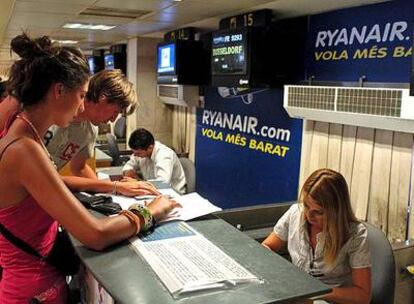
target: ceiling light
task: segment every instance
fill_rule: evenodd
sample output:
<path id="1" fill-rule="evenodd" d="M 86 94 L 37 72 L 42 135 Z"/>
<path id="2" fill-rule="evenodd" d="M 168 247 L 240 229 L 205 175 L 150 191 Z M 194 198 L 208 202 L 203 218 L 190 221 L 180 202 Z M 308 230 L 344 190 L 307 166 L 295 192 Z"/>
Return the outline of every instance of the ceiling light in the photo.
<path id="1" fill-rule="evenodd" d="M 56 42 L 60 44 L 76 44 L 79 42 L 75 40 L 53 40 L 51 41 Z"/>
<path id="2" fill-rule="evenodd" d="M 114 28 L 117 26 L 98 24 L 91 24 L 73 23 L 68 23 L 64 25 L 63 24 L 63 28 L 76 29 L 95 30 L 109 30 Z"/>

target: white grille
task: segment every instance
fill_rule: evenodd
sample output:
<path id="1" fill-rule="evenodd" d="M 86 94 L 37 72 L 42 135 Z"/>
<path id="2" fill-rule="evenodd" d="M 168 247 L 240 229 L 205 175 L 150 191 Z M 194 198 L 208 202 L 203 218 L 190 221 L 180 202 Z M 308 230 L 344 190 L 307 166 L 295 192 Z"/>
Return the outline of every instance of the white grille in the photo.
<path id="1" fill-rule="evenodd" d="M 409 89 L 375 88 L 336 87 L 310 86 L 290 86 L 285 86 L 284 105 L 289 114 L 294 117 L 323 121 L 343 123 L 344 124 L 403 131 L 413 133 L 414 131 L 414 97 L 409 96 Z"/>
<path id="2" fill-rule="evenodd" d="M 181 106 L 199 106 L 199 86 L 182 85 L 178 85 L 158 84 L 157 87 L 157 95 L 162 102 L 169 104 Z"/>
<path id="3" fill-rule="evenodd" d="M 335 96 L 335 89 L 326 87 L 319 87 L 315 88 L 302 86 L 300 87 L 294 87 L 292 86 L 288 88 L 288 95 L 289 93 L 288 102 L 289 106 L 317 109 L 334 110 Z"/>
<path id="4" fill-rule="evenodd" d="M 179 87 L 177 86 L 173 86 L 159 85 L 158 90 L 160 98 L 161 97 L 178 98 L 178 91 Z"/>
<path id="5" fill-rule="evenodd" d="M 115 8 L 101 7 L 93 6 L 87 8 L 80 13 L 80 15 L 87 16 L 109 17 L 118 18 L 131 19 L 135 19 L 143 16 L 147 14 L 151 13 L 151 11 L 129 9 Z"/>

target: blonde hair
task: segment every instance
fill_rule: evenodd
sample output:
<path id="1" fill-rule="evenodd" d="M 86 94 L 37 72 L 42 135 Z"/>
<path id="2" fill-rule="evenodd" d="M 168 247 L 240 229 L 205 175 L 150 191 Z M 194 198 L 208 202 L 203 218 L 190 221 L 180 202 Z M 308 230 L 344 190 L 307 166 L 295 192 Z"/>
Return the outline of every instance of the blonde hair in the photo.
<path id="1" fill-rule="evenodd" d="M 109 103 L 117 103 L 119 106 L 126 115 L 132 114 L 136 109 L 138 105 L 137 96 L 132 83 L 126 79 L 121 70 L 116 69 L 114 70 L 102 70 L 91 77 L 88 90 L 87 97 L 89 101 L 97 103 L 101 96 L 105 96 Z"/>
<path id="2" fill-rule="evenodd" d="M 325 236 L 324 259 L 328 264 L 332 264 L 335 260 L 340 250 L 350 236 L 351 230 L 351 224 L 358 221 L 355 216 L 351 206 L 348 188 L 345 178 L 339 173 L 330 169 L 325 168 L 317 170 L 310 175 L 305 182 L 301 190 L 299 198 L 300 203 L 303 204 L 307 197 L 309 196 L 323 208 L 323 232 Z M 303 218 L 305 221 L 305 215 L 303 211 Z"/>

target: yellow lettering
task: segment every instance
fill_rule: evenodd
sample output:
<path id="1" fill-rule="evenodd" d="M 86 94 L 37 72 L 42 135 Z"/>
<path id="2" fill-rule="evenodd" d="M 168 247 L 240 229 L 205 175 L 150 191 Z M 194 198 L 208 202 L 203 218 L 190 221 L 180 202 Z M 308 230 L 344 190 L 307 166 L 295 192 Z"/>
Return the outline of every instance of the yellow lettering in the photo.
<path id="1" fill-rule="evenodd" d="M 387 48 L 385 47 L 381 48 L 378 51 L 377 58 L 383 58 L 387 56 Z"/>
<path id="2" fill-rule="evenodd" d="M 257 141 L 253 139 L 251 139 L 249 143 L 249 148 L 254 150 L 273 155 L 276 155 L 280 157 L 285 157 L 287 152 L 290 148 L 285 146 L 277 145 L 267 142 L 261 141 Z"/>
<path id="3" fill-rule="evenodd" d="M 356 59 L 360 59 L 367 58 L 368 56 L 368 49 L 362 49 L 364 50 L 358 49 L 357 49 L 354 54 L 353 58 Z"/>
<path id="4" fill-rule="evenodd" d="M 396 47 L 394 48 L 393 57 L 403 57 L 405 53 L 404 50 L 405 52 L 405 48 L 401 46 L 400 47 Z"/>
<path id="5" fill-rule="evenodd" d="M 315 57 L 318 62 L 321 58 L 323 53 L 324 52 L 315 52 Z"/>
<path id="6" fill-rule="evenodd" d="M 285 146 L 280 147 L 282 148 L 282 155 L 280 156 L 285 157 L 286 153 L 290 148 Z"/>
<path id="7" fill-rule="evenodd" d="M 257 142 L 255 139 L 251 139 L 249 143 L 249 148 L 251 149 L 255 149 L 256 145 L 256 141 Z"/>

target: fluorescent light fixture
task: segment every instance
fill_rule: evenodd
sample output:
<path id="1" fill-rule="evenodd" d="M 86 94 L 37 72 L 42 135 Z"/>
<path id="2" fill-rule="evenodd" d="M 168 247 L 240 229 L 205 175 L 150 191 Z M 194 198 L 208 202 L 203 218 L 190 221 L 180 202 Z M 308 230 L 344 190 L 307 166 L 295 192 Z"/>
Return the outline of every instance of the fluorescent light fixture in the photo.
<path id="1" fill-rule="evenodd" d="M 63 28 L 76 29 L 95 30 L 108 30 L 112 29 L 117 26 L 98 24 L 91 24 L 73 23 L 65 23 L 67 24 L 63 25 Z"/>
<path id="2" fill-rule="evenodd" d="M 53 40 L 53 42 L 56 42 L 60 44 L 76 44 L 79 42 L 75 40 Z"/>

